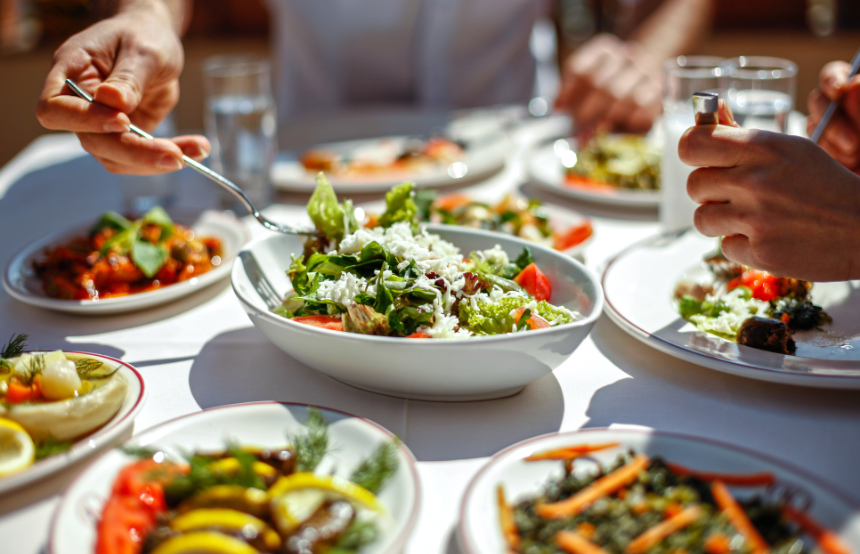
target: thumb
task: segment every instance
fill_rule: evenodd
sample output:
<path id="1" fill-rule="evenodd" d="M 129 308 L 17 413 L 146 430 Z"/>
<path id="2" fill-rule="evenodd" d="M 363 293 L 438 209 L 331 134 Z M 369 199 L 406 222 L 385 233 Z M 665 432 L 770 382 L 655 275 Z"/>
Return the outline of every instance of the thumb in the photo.
<path id="1" fill-rule="evenodd" d="M 102 84 L 96 89 L 94 99 L 101 103 L 128 114 L 134 112 L 140 103 L 154 73 L 150 63 L 144 57 L 131 52 L 121 50 L 111 72 Z"/>

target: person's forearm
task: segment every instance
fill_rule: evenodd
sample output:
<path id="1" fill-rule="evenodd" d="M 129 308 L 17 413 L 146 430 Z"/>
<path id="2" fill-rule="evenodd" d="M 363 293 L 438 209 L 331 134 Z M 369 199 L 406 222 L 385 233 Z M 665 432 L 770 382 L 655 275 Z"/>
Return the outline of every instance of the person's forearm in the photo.
<path id="1" fill-rule="evenodd" d="M 647 19 L 633 34 L 632 40 L 638 43 L 654 60 L 663 60 L 690 52 L 698 45 L 708 28 L 712 18 L 714 0 L 666 0 L 652 16 Z"/>
<path id="2" fill-rule="evenodd" d="M 95 0 L 93 4 L 95 13 L 100 17 L 106 17 L 120 13 L 142 10 L 160 17 L 180 35 L 184 33 L 190 20 L 192 4 L 192 0 Z"/>

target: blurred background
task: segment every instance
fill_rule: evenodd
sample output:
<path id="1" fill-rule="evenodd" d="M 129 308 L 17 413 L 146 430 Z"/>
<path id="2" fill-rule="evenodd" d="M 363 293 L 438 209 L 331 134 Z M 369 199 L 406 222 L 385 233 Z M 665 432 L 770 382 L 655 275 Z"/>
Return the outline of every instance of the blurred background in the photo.
<path id="1" fill-rule="evenodd" d="M 713 26 L 698 53 L 726 57 L 745 55 L 777 56 L 795 61 L 799 66 L 797 108 L 805 112 L 807 94 L 815 87 L 819 70 L 825 62 L 837 59 L 850 60 L 860 44 L 860 2 L 856 0 L 718 0 Z M 0 75 L 4 82 L 0 115 L 0 165 L 5 164 L 36 137 L 47 132 L 35 119 L 35 105 L 54 50 L 65 39 L 98 19 L 88 0 L 0 0 Z M 174 114 L 176 126 L 180 131 L 201 130 L 203 125 L 202 93 L 199 68 L 203 59 L 214 54 L 236 52 L 268 52 L 268 17 L 263 0 L 197 0 L 189 30 L 184 37 L 186 60 L 182 81 L 182 96 Z M 623 7 L 625 0 L 602 3 L 604 7 L 616 4 Z M 575 4 L 589 0 L 564 0 Z"/>

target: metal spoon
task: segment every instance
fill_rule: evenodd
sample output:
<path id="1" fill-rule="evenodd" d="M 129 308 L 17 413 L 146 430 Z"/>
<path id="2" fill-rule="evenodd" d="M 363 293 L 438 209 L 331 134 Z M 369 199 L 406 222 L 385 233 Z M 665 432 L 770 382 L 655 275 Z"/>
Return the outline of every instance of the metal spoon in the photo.
<path id="1" fill-rule="evenodd" d="M 273 231 L 294 235 L 318 235 L 319 231 L 295 229 L 289 226 L 273 222 L 262 215 L 254 206 L 242 189 L 223 176 L 200 163 L 185 155 L 181 155 L 184 163 L 232 193 L 241 201 L 252 215 L 266 228 Z M 93 98 L 70 79 L 66 79 L 66 84 L 80 97 L 89 102 L 94 102 Z M 152 135 L 131 123 L 128 130 L 146 139 L 154 139 Z"/>

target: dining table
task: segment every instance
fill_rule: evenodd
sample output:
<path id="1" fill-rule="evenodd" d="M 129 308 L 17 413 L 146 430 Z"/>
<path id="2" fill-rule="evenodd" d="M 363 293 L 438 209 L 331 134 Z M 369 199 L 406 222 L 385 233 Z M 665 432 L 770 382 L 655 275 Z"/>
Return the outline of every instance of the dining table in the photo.
<path id="1" fill-rule="evenodd" d="M 456 532 L 463 498 L 470 481 L 494 454 L 520 441 L 545 434 L 589 428 L 655 429 L 731 444 L 777 459 L 828 485 L 860 507 L 860 391 L 806 387 L 745 378 L 713 370 L 670 356 L 629 335 L 604 313 L 581 345 L 556 369 L 510 397 L 483 401 L 441 402 L 398 398 L 361 390 L 316 371 L 277 348 L 250 322 L 227 278 L 193 294 L 158 307 L 114 315 L 84 315 L 60 313 L 24 304 L 0 290 L 0 342 L 17 333 L 27 333 L 32 349 L 86 351 L 122 359 L 142 374 L 148 396 L 129 433 L 137 434 L 169 420 L 218 406 L 261 401 L 295 402 L 336 409 L 374 421 L 397 435 L 416 457 L 420 485 L 420 513 L 404 552 L 413 554 L 461 552 Z M 60 133 L 40 136 L 0 170 L 0 266 L 6 266 L 17 252 L 46 234 L 94 220 L 104 211 L 123 209 L 123 177 L 108 173 L 70 134 Z M 507 129 L 512 146 L 504 168 L 480 181 L 464 185 L 463 192 L 500 196 L 511 190 L 584 214 L 592 221 L 594 235 L 583 251 L 585 265 L 599 275 L 609 259 L 629 246 L 661 231 L 656 207 L 623 207 L 576 201 L 544 192 L 531 185 L 525 167 L 532 146 L 554 133 L 564 133 L 563 122 L 534 119 Z M 94 460 L 96 453 L 46 478 L 0 495 L 0 553 L 19 554 L 47 553 L 52 517 L 68 484 Z M 187 168 L 175 174 L 175 209 L 193 211 L 218 206 L 219 191 Z M 279 191 L 265 214 L 282 222 L 303 223 L 308 195 Z M 242 218 L 251 238 L 270 233 L 247 216 Z M 355 202 L 381 202 L 382 195 L 356 195 Z"/>

